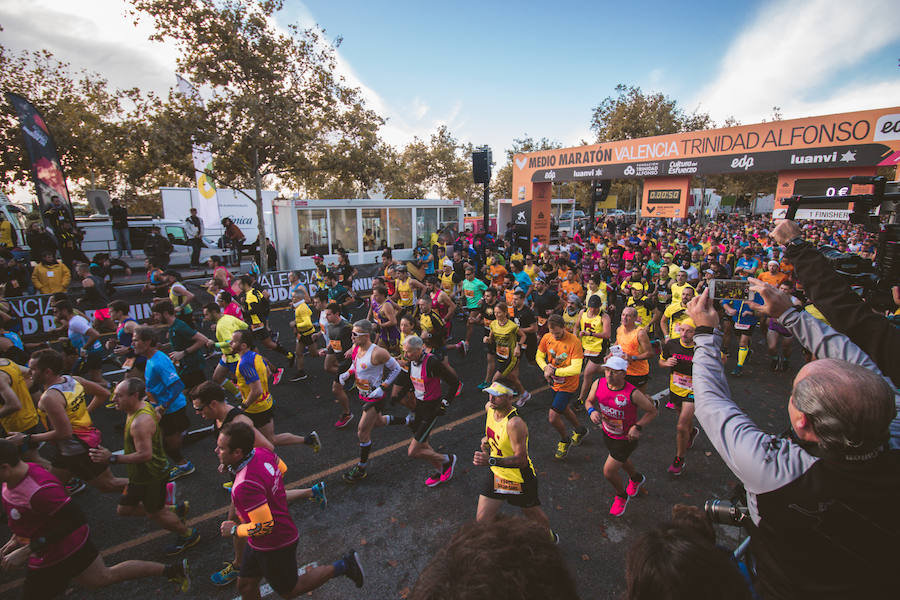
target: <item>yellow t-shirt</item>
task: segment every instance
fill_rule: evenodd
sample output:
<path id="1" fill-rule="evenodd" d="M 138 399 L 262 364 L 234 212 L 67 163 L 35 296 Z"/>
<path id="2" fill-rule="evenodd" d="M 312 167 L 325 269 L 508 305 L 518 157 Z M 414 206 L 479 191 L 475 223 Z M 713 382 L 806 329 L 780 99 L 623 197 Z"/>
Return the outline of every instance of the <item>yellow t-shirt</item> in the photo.
<path id="1" fill-rule="evenodd" d="M 688 318 L 686 309 L 679 300 L 677 303 L 673 301 L 664 311 L 664 316 L 668 319 L 669 339 L 676 339 L 680 338 L 680 333 L 679 328 L 675 326 L 682 321 Z"/>
<path id="2" fill-rule="evenodd" d="M 397 279 L 395 284 L 397 292 L 399 296 L 398 305 L 404 307 L 413 306 L 415 300 L 415 296 L 409 279 L 404 281 Z"/>
<path id="3" fill-rule="evenodd" d="M 230 315 L 224 315 L 216 322 L 215 329 L 217 341 L 216 346 L 221 350 L 224 361 L 228 363 L 236 363 L 239 357 L 233 353 L 230 346 L 230 342 L 235 331 L 249 329 L 248 325 L 242 320 Z"/>
<path id="4" fill-rule="evenodd" d="M 688 287 L 693 287 L 689 283 L 685 282 L 684 284 L 679 284 L 675 283 L 671 284 L 672 304 L 678 304 L 680 305 L 682 297 L 683 290 Z"/>
<path id="5" fill-rule="evenodd" d="M 245 409 L 245 413 L 257 414 L 272 408 L 273 402 L 268 390 L 268 369 L 263 357 L 253 351 L 249 351 L 243 355 L 235 366 L 236 384 L 245 402 L 249 398 L 251 391 L 250 384 L 259 381 L 262 388 L 262 394 L 259 400 Z"/>
<path id="6" fill-rule="evenodd" d="M 18 398 L 21 405 L 19 410 L 4 417 L 0 417 L 0 424 L 6 432 L 24 432 L 38 424 L 39 418 L 26 382 L 17 364 L 4 358 L 0 358 L 0 370 L 9 377 L 11 388 Z"/>
<path id="7" fill-rule="evenodd" d="M 295 327 L 298 334 L 303 335 L 308 335 L 314 333 L 315 330 L 311 318 L 312 314 L 311 310 L 305 301 L 301 301 L 295 308 Z"/>
<path id="8" fill-rule="evenodd" d="M 490 322 L 490 330 L 492 334 L 495 345 L 497 357 L 503 360 L 510 360 L 514 355 L 515 348 L 519 340 L 518 333 L 519 328 L 513 321 L 508 319 L 502 327 L 496 319 Z"/>

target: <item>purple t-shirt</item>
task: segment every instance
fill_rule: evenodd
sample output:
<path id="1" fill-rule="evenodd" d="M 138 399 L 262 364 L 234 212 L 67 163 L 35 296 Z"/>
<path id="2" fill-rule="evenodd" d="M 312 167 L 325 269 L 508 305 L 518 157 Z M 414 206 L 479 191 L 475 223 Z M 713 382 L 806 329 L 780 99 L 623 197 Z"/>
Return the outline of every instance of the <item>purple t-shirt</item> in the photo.
<path id="1" fill-rule="evenodd" d="M 268 551 L 277 550 L 298 541 L 298 531 L 290 515 L 281 471 L 279 467 L 279 459 L 272 451 L 265 448 L 255 448 L 253 456 L 248 463 L 237 475 L 232 487 L 232 501 L 241 523 L 251 522 L 250 513 L 264 504 L 268 505 L 274 520 L 274 527 L 268 535 L 248 538 L 248 543 L 253 550 Z"/>

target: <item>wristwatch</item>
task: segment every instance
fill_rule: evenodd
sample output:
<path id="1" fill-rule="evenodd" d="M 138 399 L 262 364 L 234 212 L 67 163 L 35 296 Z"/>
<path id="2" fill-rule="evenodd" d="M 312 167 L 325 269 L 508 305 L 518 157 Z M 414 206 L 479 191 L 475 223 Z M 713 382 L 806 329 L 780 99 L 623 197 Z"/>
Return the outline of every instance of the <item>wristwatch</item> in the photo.
<path id="1" fill-rule="evenodd" d="M 490 467 L 491 466 L 498 466 L 498 459 L 495 457 L 490 457 L 488 461 Z"/>
<path id="2" fill-rule="evenodd" d="M 790 240 L 785 244 L 786 249 L 798 248 L 806 245 L 807 243 L 805 239 L 804 239 L 802 235 L 798 235 Z"/>
<path id="3" fill-rule="evenodd" d="M 695 328 L 695 335 L 707 334 L 711 334 L 715 331 L 713 327 L 705 326 L 700 325 Z"/>
<path id="4" fill-rule="evenodd" d="M 643 428 L 640 424 L 635 423 L 634 426 L 639 432 L 642 432 Z"/>
<path id="5" fill-rule="evenodd" d="M 116 464 L 118 461 L 118 456 L 114 454 L 111 454 L 109 458 L 109 464 Z"/>

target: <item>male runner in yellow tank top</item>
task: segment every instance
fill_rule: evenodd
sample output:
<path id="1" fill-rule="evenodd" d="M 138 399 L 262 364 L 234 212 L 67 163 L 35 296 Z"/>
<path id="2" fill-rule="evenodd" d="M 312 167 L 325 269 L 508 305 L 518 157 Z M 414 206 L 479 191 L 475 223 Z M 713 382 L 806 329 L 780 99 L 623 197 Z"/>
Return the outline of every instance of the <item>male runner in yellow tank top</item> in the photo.
<path id="1" fill-rule="evenodd" d="M 490 466 L 486 482 L 479 498 L 476 519 L 480 522 L 493 520 L 504 502 L 521 508 L 524 516 L 547 528 L 552 538 L 558 543 L 559 537 L 550 527 L 548 517 L 540 507 L 536 472 L 528 453 L 528 427 L 512 405 L 515 391 L 497 381 L 484 390 L 489 394 L 489 401 L 485 407 L 487 413 L 485 435 L 481 441 L 481 449 L 474 453 L 473 462 L 474 466 Z"/>
<path id="2" fill-rule="evenodd" d="M 35 434 L 43 431 L 36 408 L 23 374 L 27 369 L 6 358 L 0 358 L 0 424 L 5 432 L 21 432 L 25 434 Z M 49 463 L 39 456 L 36 444 L 21 447 L 20 454 L 27 462 L 38 463 L 49 469 Z"/>

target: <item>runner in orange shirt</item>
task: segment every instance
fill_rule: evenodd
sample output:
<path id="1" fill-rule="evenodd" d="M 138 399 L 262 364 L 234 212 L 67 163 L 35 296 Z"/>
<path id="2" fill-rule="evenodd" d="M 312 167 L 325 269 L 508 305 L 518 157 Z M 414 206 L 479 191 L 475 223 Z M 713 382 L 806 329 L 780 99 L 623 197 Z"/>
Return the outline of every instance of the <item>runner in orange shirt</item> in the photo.
<path id="1" fill-rule="evenodd" d="M 555 458 L 561 460 L 567 456 L 570 446 L 579 446 L 588 432 L 587 428 L 581 424 L 568 403 L 577 391 L 584 357 L 581 342 L 576 336 L 566 330 L 564 322 L 560 315 L 554 314 L 548 318 L 549 333 L 545 334 L 541 340 L 536 355 L 536 362 L 543 372 L 554 393 L 549 415 L 549 422 L 556 429 L 560 436 Z M 570 436 L 567 430 L 563 417 L 573 425 L 574 431 Z M 525 405 L 520 399 L 519 405 Z"/>

